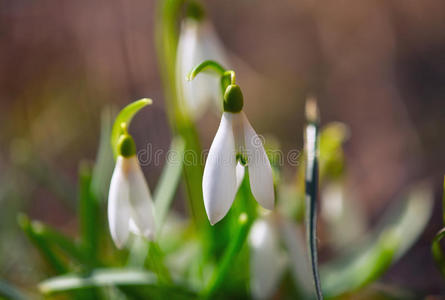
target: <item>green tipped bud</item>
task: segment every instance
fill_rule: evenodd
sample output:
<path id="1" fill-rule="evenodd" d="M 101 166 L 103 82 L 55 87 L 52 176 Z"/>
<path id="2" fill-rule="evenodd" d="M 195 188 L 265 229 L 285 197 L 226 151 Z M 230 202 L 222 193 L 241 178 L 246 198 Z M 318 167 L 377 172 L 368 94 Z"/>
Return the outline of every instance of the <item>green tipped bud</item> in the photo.
<path id="1" fill-rule="evenodd" d="M 224 111 L 227 112 L 237 113 L 241 111 L 243 107 L 243 96 L 241 90 L 239 86 L 235 84 L 230 84 L 226 89 L 224 93 Z"/>
<path id="2" fill-rule="evenodd" d="M 136 154 L 136 148 L 135 143 L 132 137 L 128 134 L 125 134 L 121 135 L 118 141 L 118 154 L 121 156 L 126 157 L 130 157 Z"/>

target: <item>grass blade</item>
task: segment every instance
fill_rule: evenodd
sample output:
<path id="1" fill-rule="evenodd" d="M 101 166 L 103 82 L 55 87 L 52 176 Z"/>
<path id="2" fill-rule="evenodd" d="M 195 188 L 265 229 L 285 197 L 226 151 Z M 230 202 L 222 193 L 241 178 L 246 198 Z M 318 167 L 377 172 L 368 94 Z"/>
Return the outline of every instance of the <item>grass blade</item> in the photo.
<path id="1" fill-rule="evenodd" d="M 305 176 L 306 206 L 306 226 L 309 249 L 309 253 L 311 264 L 316 295 L 319 300 L 323 298 L 318 268 L 317 245 L 317 208 L 318 186 L 318 149 L 319 145 L 318 140 L 318 132 L 319 128 L 318 123 L 318 111 L 315 100 L 309 99 L 306 105 L 306 116 L 309 123 L 306 128 L 306 171 Z"/>
<path id="2" fill-rule="evenodd" d="M 204 289 L 201 296 L 205 299 L 211 299 L 218 291 L 226 278 L 229 270 L 232 265 L 235 258 L 240 251 L 246 240 L 251 226 L 252 222 L 248 217 L 247 214 L 244 213 L 239 216 L 238 222 L 239 224 L 239 229 L 231 241 L 226 250 L 223 256 L 221 261 L 216 269 L 213 274 L 208 284 Z"/>
<path id="3" fill-rule="evenodd" d="M 88 288 L 97 287 L 129 285 L 155 285 L 157 282 L 156 276 L 152 273 L 147 271 L 126 269 L 113 269 L 110 268 L 106 269 L 97 269 L 91 272 L 89 275 L 85 276 L 74 274 L 70 274 L 54 277 L 41 282 L 38 286 L 39 290 L 45 295 Z"/>
<path id="4" fill-rule="evenodd" d="M 160 178 L 155 191 L 154 192 L 155 215 L 157 228 L 157 234 L 159 235 L 176 191 L 182 172 L 185 144 L 181 137 L 175 137 L 172 141 L 170 149 L 167 155 L 167 161 Z"/>
<path id="5" fill-rule="evenodd" d="M 38 223 L 32 223 L 26 215 L 20 214 L 18 217 L 18 221 L 19 225 L 31 241 L 37 248 L 48 263 L 54 270 L 58 274 L 62 274 L 68 272 L 68 267 L 58 256 L 52 249 L 49 244 L 47 240 L 43 238 L 40 232 Z"/>
<path id="6" fill-rule="evenodd" d="M 442 228 L 436 235 L 433 241 L 432 246 L 432 250 L 433 256 L 443 276 L 445 277 L 445 256 L 442 250 L 440 242 L 445 236 L 445 228 Z"/>
<path id="7" fill-rule="evenodd" d="M 324 265 L 321 271 L 321 276 L 323 280 L 323 292 L 326 297 L 333 298 L 340 296 L 348 292 L 355 291 L 374 281 L 380 276 L 399 258 L 408 250 L 421 234 L 427 223 L 431 215 L 433 204 L 433 200 L 431 189 L 428 185 L 421 184 L 412 188 L 410 191 L 388 209 L 373 233 L 363 239 L 362 243 L 350 248 L 340 257 L 326 265 Z"/>
<path id="8" fill-rule="evenodd" d="M 79 170 L 79 218 L 81 238 L 81 243 L 82 249 L 90 259 L 90 261 L 95 261 L 97 254 L 99 233 L 98 231 L 100 227 L 99 220 L 99 204 L 91 189 L 92 175 L 92 171 L 89 165 L 81 163 Z"/>
<path id="9" fill-rule="evenodd" d="M 103 110 L 101 116 L 101 125 L 99 146 L 92 174 L 91 187 L 92 192 L 100 203 L 107 200 L 109 185 L 113 170 L 113 153 L 111 148 L 110 150 L 110 139 L 113 123 L 113 109 L 109 107 Z"/>

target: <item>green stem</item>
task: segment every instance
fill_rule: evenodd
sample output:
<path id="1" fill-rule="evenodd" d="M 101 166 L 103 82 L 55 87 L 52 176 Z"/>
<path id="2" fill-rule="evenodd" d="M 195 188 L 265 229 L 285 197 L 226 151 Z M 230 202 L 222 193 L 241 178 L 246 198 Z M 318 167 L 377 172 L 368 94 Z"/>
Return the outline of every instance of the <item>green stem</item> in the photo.
<path id="1" fill-rule="evenodd" d="M 158 244 L 152 241 L 149 243 L 147 261 L 147 266 L 153 270 L 156 274 L 158 278 L 161 283 L 170 285 L 173 283 L 172 278 L 168 269 L 165 265 L 164 260 L 164 255 Z"/>
<path id="2" fill-rule="evenodd" d="M 219 76 L 225 75 L 226 70 L 218 62 L 211 60 L 208 60 L 204 61 L 198 65 L 188 74 L 187 79 L 188 80 L 190 81 L 194 79 L 199 73 L 204 72 L 208 70 L 212 70 L 216 72 Z M 232 79 L 233 77 L 233 82 L 234 80 L 235 74 L 233 71 L 229 71 L 230 73 Z"/>
<path id="3" fill-rule="evenodd" d="M 233 263 L 240 251 L 246 240 L 252 223 L 249 219 L 246 213 L 242 213 L 239 217 L 238 221 L 239 229 L 228 246 L 223 256 L 221 261 L 216 269 L 213 274 L 208 284 L 204 289 L 202 293 L 202 299 L 211 299 L 218 291 L 226 279 L 228 273 L 230 269 L 234 264 Z"/>
<path id="4" fill-rule="evenodd" d="M 318 267 L 317 242 L 317 208 L 318 186 L 318 121 L 316 117 L 312 116 L 307 116 L 310 122 L 307 127 L 306 136 L 306 144 L 307 148 L 306 155 L 307 157 L 306 161 L 307 165 L 306 170 L 306 212 L 306 222 L 307 236 L 309 247 L 310 258 L 316 295 L 319 300 L 323 298 Z"/>
<path id="5" fill-rule="evenodd" d="M 186 112 L 180 109 L 176 84 L 175 66 L 178 37 L 178 21 L 180 10 L 184 4 L 184 0 L 160 0 L 158 3 L 158 11 L 156 23 L 156 38 L 157 50 L 163 82 L 164 92 L 169 120 L 171 128 L 182 137 L 185 143 L 185 153 L 193 156 L 193 161 L 188 161 L 190 157 L 184 157 L 184 175 L 187 189 L 189 209 L 197 227 L 205 231 L 209 231 L 210 227 L 206 217 L 203 202 L 201 182 L 202 182 L 203 166 L 200 158 L 202 150 L 200 144 L 198 134 L 196 128 L 191 119 Z"/>

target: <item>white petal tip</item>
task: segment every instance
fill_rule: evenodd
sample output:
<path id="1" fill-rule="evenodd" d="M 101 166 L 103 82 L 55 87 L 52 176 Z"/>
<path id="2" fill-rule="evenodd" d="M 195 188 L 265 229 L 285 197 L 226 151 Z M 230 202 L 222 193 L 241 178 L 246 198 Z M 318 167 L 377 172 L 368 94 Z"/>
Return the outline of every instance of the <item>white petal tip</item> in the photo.
<path id="1" fill-rule="evenodd" d="M 154 241 L 155 239 L 155 234 L 150 230 L 146 230 L 148 231 L 143 232 L 143 236 L 147 239 L 151 241 Z"/>
<path id="2" fill-rule="evenodd" d="M 262 203 L 261 206 L 266 209 L 269 210 L 274 210 L 274 202 L 273 200 L 267 203 Z"/>
<path id="3" fill-rule="evenodd" d="M 219 222 L 224 216 L 223 214 L 223 216 L 215 215 L 212 216 L 208 215 L 208 217 L 209 221 L 212 226 Z"/>
<path id="4" fill-rule="evenodd" d="M 119 242 L 115 240 L 113 240 L 114 243 L 116 247 L 120 250 L 121 250 L 123 249 L 125 244 L 121 242 Z"/>

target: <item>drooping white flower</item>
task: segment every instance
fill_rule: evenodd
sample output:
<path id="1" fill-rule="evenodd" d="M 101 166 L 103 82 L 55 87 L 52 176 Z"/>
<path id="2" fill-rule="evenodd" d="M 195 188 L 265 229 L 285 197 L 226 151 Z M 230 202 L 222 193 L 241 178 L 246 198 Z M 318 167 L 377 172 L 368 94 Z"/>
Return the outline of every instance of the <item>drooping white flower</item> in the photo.
<path id="1" fill-rule="evenodd" d="M 155 225 L 153 204 L 149 189 L 135 153 L 134 140 L 128 135 L 123 135 L 120 144 L 120 151 L 112 177 L 110 187 L 108 201 L 108 216 L 110 232 L 113 240 L 117 247 L 121 249 L 125 244 L 128 239 L 130 231 L 151 240 L 154 239 L 155 231 Z"/>
<path id="2" fill-rule="evenodd" d="M 273 209 L 274 205 L 274 192 L 271 166 L 261 140 L 252 127 L 243 112 L 229 112 L 227 111 L 222 114 L 221 123 L 211 146 L 205 166 L 203 178 L 203 192 L 205 208 L 210 222 L 212 225 L 216 223 L 226 215 L 232 204 L 241 180 L 244 173 L 237 164 L 237 154 L 241 154 L 247 158 L 247 164 L 249 171 L 249 179 L 252 192 L 257 202 L 266 209 Z"/>
<path id="3" fill-rule="evenodd" d="M 206 109 L 211 104 L 216 108 L 215 111 L 221 111 L 222 96 L 220 90 L 220 82 L 217 78 L 208 74 L 203 74 L 198 78 L 192 82 L 186 80 L 187 75 L 192 69 L 196 65 L 206 60 L 216 60 L 225 64 L 226 59 L 224 53 L 221 43 L 216 35 L 211 23 L 205 20 L 187 17 L 182 23 L 177 51 L 176 66 L 176 85 L 180 102 L 183 106 L 195 119 L 201 116 Z"/>

